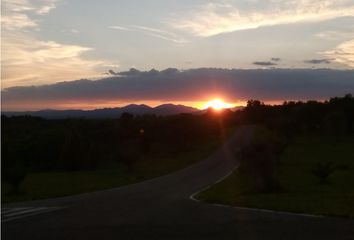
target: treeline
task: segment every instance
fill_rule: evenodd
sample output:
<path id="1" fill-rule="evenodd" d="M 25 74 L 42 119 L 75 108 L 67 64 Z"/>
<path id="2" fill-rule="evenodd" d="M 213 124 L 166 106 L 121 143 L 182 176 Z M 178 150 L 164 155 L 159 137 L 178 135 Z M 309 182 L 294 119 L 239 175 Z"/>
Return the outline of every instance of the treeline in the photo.
<path id="1" fill-rule="evenodd" d="M 182 114 L 171 116 L 159 116 L 151 115 L 135 116 L 125 112 L 119 119 L 96 120 L 85 119 L 48 120 L 36 117 L 25 116 L 13 117 L 2 116 L 2 180 L 17 186 L 27 172 L 93 170 L 116 164 L 125 165 L 130 170 L 137 161 L 151 161 L 152 165 L 155 156 L 169 156 L 193 150 L 214 138 L 222 135 L 224 130 L 234 122 L 234 116 L 231 111 L 218 116 L 210 112 L 198 115 L 188 114 Z"/>
<path id="2" fill-rule="evenodd" d="M 250 100 L 245 108 L 237 114 L 237 120 L 238 124 L 256 124 L 254 135 L 250 145 L 242 148 L 238 155 L 240 162 L 240 166 L 238 170 L 238 177 L 245 187 L 241 190 L 245 193 L 254 192 L 274 192 L 281 191 L 282 185 L 278 178 L 281 156 L 294 137 L 300 135 L 313 134 L 330 135 L 335 139 L 341 135 L 353 135 L 354 119 L 354 98 L 349 94 L 342 98 L 333 98 L 328 101 L 322 102 L 314 101 L 300 102 L 285 102 L 281 105 L 273 106 L 267 105 L 257 100 Z M 319 159 L 316 165 L 312 166 L 311 173 L 323 184 L 328 183 L 328 179 L 331 174 L 338 169 L 343 168 L 343 166 L 339 167 L 334 161 L 323 161 Z"/>
<path id="3" fill-rule="evenodd" d="M 336 97 L 323 102 L 317 101 L 309 101 L 305 102 L 299 101 L 289 101 L 285 102 L 281 105 L 267 105 L 257 100 L 250 100 L 245 108 L 237 114 L 237 122 L 240 124 L 256 124 L 263 125 L 272 130 L 283 133 L 288 137 L 294 136 L 299 133 L 310 133 L 343 134 L 350 134 L 354 132 L 354 99 L 351 94 L 348 94 L 343 97 Z"/>
<path id="4" fill-rule="evenodd" d="M 93 170 L 117 163 L 131 169 L 137 161 L 151 161 L 151 165 L 155 156 L 177 154 L 192 150 L 214 139 L 223 139 L 226 130 L 233 126 L 245 124 L 253 124 L 262 125 L 281 136 L 282 140 L 275 143 L 281 146 L 270 146 L 271 149 L 276 149 L 278 156 L 295 134 L 312 132 L 334 134 L 353 134 L 354 129 L 354 98 L 349 94 L 344 97 L 331 99 L 324 102 L 313 101 L 303 102 L 285 102 L 284 104 L 275 106 L 267 105 L 257 100 L 250 100 L 244 109 L 234 112 L 226 109 L 220 112 L 211 110 L 198 114 L 182 114 L 171 116 L 161 116 L 151 115 L 135 116 L 125 112 L 120 118 L 103 120 L 83 119 L 49 120 L 36 117 L 25 116 L 11 117 L 2 116 L 1 150 L 2 168 L 2 181 L 10 183 L 17 186 L 28 172 Z M 256 146 L 267 150 L 267 146 Z"/>

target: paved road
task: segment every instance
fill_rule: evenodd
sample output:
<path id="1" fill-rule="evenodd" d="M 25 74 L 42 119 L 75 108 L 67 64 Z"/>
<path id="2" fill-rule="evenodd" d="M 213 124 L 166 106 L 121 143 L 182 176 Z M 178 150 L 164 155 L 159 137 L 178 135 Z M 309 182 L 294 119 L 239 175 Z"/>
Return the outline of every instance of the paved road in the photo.
<path id="1" fill-rule="evenodd" d="M 354 220 L 334 218 L 319 218 L 282 214 L 271 213 L 217 206 L 199 203 L 190 199 L 192 194 L 223 177 L 237 166 L 237 160 L 233 160 L 230 145 L 234 149 L 248 142 L 252 133 L 252 128 L 244 127 L 235 134 L 228 144 L 204 161 L 176 173 L 141 183 L 115 189 L 63 198 L 19 204 L 7 205 L 4 213 L 16 215 L 4 216 L 2 224 L 2 239 L 69 239 L 165 239 L 300 239 L 354 239 Z"/>

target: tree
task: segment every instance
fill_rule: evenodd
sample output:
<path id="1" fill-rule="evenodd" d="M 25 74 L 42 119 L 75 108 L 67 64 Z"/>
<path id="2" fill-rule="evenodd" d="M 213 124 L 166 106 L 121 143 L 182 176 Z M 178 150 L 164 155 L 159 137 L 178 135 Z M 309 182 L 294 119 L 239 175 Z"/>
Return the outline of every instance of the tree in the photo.
<path id="1" fill-rule="evenodd" d="M 278 155 L 282 152 L 277 145 L 281 141 L 278 141 L 277 136 L 266 128 L 256 128 L 253 138 L 249 146 L 243 147 L 241 150 L 241 160 L 240 164 L 239 169 L 240 174 L 247 177 L 248 179 L 250 175 L 252 179 L 250 185 L 252 186 L 250 190 L 254 192 L 271 192 L 278 191 L 280 187 L 276 177 L 276 172 Z"/>

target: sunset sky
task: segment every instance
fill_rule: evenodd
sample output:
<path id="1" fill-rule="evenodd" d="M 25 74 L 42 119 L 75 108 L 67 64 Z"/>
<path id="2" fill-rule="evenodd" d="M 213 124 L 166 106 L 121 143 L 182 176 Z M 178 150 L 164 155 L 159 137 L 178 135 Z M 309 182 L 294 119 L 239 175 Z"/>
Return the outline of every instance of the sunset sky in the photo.
<path id="1" fill-rule="evenodd" d="M 47 108 L 82 108 L 87 109 L 117 106 L 132 103 L 146 103 L 152 105 L 168 102 L 179 103 L 200 107 L 209 99 L 220 98 L 232 104 L 243 104 L 249 97 L 271 102 L 293 99 L 321 99 L 354 92 L 354 0 L 223 0 L 217 1 L 195 0 L 131 0 L 127 1 L 107 0 L 92 1 L 78 0 L 2 0 L 2 77 L 1 82 L 3 110 L 33 110 Z"/>

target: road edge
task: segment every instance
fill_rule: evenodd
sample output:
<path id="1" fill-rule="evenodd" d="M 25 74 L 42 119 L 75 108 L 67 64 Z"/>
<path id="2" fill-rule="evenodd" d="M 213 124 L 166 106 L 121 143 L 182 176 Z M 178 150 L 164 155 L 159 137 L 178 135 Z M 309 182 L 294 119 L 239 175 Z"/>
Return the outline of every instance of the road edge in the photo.
<path id="1" fill-rule="evenodd" d="M 229 172 L 225 175 L 213 183 L 190 195 L 189 199 L 197 203 L 201 204 L 205 204 L 218 207 L 230 208 L 239 210 L 243 210 L 256 212 L 263 213 L 269 213 L 282 215 L 295 216 L 307 217 L 314 218 L 326 218 L 331 216 L 318 215 L 314 214 L 300 213 L 296 213 L 284 211 L 279 211 L 267 209 L 258 208 L 242 207 L 229 205 L 214 203 L 205 202 L 200 200 L 196 198 L 196 196 L 203 192 L 207 190 L 214 185 L 224 180 L 232 174 L 238 167 L 237 165 L 233 170 Z"/>

